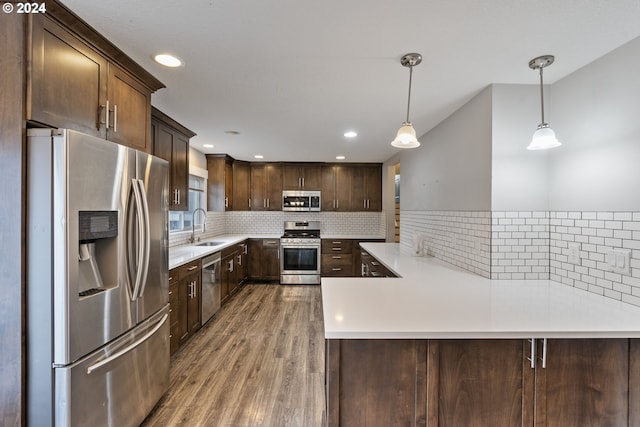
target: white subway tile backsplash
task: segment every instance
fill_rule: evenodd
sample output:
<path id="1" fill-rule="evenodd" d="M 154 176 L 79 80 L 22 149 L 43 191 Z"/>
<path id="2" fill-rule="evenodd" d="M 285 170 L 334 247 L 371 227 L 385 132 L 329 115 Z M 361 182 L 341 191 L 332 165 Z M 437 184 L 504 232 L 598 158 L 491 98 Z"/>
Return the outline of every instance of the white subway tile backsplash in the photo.
<path id="1" fill-rule="evenodd" d="M 537 211 L 503 212 L 491 211 L 492 224 L 496 223 L 495 219 L 499 217 L 499 223 L 509 224 L 499 234 L 498 238 L 493 238 L 491 242 L 491 272 L 490 277 L 494 279 L 549 279 L 549 226 L 551 219 L 547 212 Z M 573 225 L 573 221 L 564 216 L 563 218 L 552 218 L 559 226 L 566 220 L 565 225 Z M 496 230 L 494 225 L 492 231 Z M 499 265 L 501 269 L 496 269 Z"/>
<path id="2" fill-rule="evenodd" d="M 492 230 L 492 222 L 494 225 L 494 233 L 498 233 L 500 217 L 492 217 L 490 212 L 484 211 L 400 211 L 400 244 L 409 248 L 413 246 L 414 235 L 421 236 L 426 254 L 485 277 L 490 277 L 490 261 Z M 511 226 L 511 220 L 503 226 Z"/>
<path id="3" fill-rule="evenodd" d="M 225 234 L 245 234 L 258 235 L 262 234 L 281 235 L 283 231 L 283 222 L 289 220 L 319 220 L 321 224 L 321 233 L 327 235 L 376 236 L 384 236 L 386 228 L 384 212 L 323 212 L 307 214 L 276 211 L 259 212 L 253 211 L 234 211 L 230 212 L 207 212 L 206 233 L 196 227 L 196 238 L 208 239 Z M 170 247 L 187 243 L 191 235 L 191 231 L 170 233 L 169 242 Z"/>
<path id="4" fill-rule="evenodd" d="M 276 211 L 270 212 L 246 212 L 239 211 L 226 213 L 227 224 L 226 229 L 226 234 L 282 234 L 284 221 L 300 220 L 317 220 L 321 222 L 321 234 L 327 235 L 384 236 L 386 227 L 385 216 L 383 212 L 334 212 L 300 213 Z"/>
<path id="5" fill-rule="evenodd" d="M 640 305 L 640 269 L 631 267 L 629 276 L 611 271 L 606 256 L 610 250 L 616 248 L 632 249 L 630 264 L 634 267 L 637 254 L 633 254 L 633 249 L 640 249 L 640 233 L 636 234 L 636 230 L 640 230 L 640 212 L 581 212 L 551 212 L 549 253 L 550 259 L 550 278 L 557 281 L 611 298 L 635 305 Z M 577 242 L 580 246 L 580 261 L 577 265 L 565 263 L 566 253 L 562 252 L 569 242 Z M 565 227 L 566 223 L 554 221 L 553 218 L 575 218 L 574 227 Z"/>

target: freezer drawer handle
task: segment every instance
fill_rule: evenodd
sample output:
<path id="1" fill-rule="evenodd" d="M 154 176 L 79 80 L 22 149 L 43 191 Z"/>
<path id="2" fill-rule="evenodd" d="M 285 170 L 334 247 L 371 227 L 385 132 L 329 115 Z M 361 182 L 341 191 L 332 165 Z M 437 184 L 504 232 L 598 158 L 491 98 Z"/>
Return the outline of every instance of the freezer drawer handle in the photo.
<path id="1" fill-rule="evenodd" d="M 168 317 L 168 314 L 164 314 L 162 318 L 154 328 L 137 341 L 131 344 L 120 351 L 101 361 L 87 368 L 87 374 L 90 374 L 94 371 L 120 357 L 134 349 L 140 345 L 148 339 L 158 331 L 163 325 Z"/>

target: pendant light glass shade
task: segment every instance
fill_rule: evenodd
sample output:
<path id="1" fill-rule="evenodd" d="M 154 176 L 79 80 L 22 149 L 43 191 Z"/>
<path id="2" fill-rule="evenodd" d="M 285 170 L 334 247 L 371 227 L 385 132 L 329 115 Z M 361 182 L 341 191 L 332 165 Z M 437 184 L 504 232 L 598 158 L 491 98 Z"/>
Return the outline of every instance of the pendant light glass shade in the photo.
<path id="1" fill-rule="evenodd" d="M 550 65 L 554 62 L 554 56 L 550 55 L 545 55 L 532 59 L 529 63 L 529 67 L 534 70 L 539 70 L 540 82 L 541 112 L 541 121 L 533 135 L 530 143 L 527 147 L 527 150 L 543 150 L 557 147 L 563 145 L 557 139 L 554 132 L 545 121 L 544 114 L 544 103 L 543 80 L 543 68 Z"/>
<path id="2" fill-rule="evenodd" d="M 537 129 L 534 133 L 532 139 L 530 143 L 527 147 L 527 150 L 541 150 L 558 147 L 558 146 L 563 145 L 557 139 L 554 131 L 545 123 L 539 125 Z"/>
<path id="3" fill-rule="evenodd" d="M 398 148 L 415 148 L 420 146 L 420 142 L 417 140 L 416 133 L 409 119 L 409 114 L 411 93 L 412 73 L 413 67 L 421 63 L 422 59 L 421 55 L 417 53 L 410 53 L 405 55 L 401 59 L 401 65 L 409 68 L 410 70 L 409 89 L 407 107 L 407 117 L 398 131 L 396 137 L 391 143 L 392 146 Z"/>
<path id="4" fill-rule="evenodd" d="M 404 122 L 400 129 L 399 129 L 395 138 L 391 143 L 391 145 L 397 148 L 415 148 L 420 146 L 420 142 L 417 140 L 415 131 L 410 122 Z"/>

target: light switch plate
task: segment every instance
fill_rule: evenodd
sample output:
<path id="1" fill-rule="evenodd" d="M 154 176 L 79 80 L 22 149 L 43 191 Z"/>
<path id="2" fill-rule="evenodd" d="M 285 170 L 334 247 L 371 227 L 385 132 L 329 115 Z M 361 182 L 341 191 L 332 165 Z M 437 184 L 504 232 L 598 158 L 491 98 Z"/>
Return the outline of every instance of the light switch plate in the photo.
<path id="1" fill-rule="evenodd" d="M 568 254 L 567 259 L 569 263 L 573 264 L 577 264 L 579 265 L 581 263 L 580 258 L 580 243 L 568 243 Z"/>
<path id="2" fill-rule="evenodd" d="M 627 249 L 612 249 L 608 254 L 607 264 L 610 270 L 611 271 L 617 273 L 626 275 L 630 275 L 630 258 L 631 250 Z"/>

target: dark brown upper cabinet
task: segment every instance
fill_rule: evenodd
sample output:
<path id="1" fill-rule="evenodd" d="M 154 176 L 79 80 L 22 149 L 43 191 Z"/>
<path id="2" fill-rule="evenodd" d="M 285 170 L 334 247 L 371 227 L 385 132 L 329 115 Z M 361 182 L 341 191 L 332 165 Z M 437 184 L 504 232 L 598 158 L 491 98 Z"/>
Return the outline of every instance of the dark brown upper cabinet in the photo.
<path id="1" fill-rule="evenodd" d="M 152 128 L 153 154 L 168 161 L 170 174 L 169 179 L 169 210 L 180 211 L 188 210 L 189 153 L 189 140 L 196 134 L 157 109 L 152 106 Z"/>
<path id="2" fill-rule="evenodd" d="M 282 168 L 283 184 L 283 190 L 320 190 L 321 186 L 321 166 L 315 164 L 295 163 L 293 164 L 284 164 Z"/>
<path id="3" fill-rule="evenodd" d="M 208 211 L 228 211 L 233 210 L 234 205 L 233 194 L 233 159 L 226 155 L 206 154 L 207 161 L 208 179 L 207 186 L 208 190 L 207 199 Z"/>
<path id="4" fill-rule="evenodd" d="M 165 86 L 66 8 L 56 1 L 47 2 L 47 14 L 28 15 L 31 42 L 27 47 L 27 82 L 26 119 L 34 124 L 60 128 L 69 128 L 147 152 L 152 152 L 151 118 L 151 93 Z"/>
<path id="5" fill-rule="evenodd" d="M 263 163 L 251 163 L 251 210 L 258 211 L 277 211 L 282 210 L 282 168 L 279 164 Z"/>

